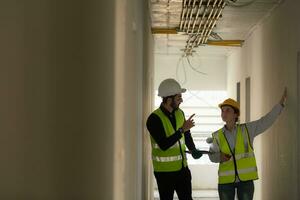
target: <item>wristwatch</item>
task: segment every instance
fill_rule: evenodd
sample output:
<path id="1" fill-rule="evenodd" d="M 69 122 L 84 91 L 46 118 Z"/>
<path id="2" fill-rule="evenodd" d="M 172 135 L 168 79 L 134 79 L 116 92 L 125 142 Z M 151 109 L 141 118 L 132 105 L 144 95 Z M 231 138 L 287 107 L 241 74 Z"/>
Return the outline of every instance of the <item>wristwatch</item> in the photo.
<path id="1" fill-rule="evenodd" d="M 180 133 L 184 133 L 184 132 L 183 128 L 179 128 L 178 130 Z"/>

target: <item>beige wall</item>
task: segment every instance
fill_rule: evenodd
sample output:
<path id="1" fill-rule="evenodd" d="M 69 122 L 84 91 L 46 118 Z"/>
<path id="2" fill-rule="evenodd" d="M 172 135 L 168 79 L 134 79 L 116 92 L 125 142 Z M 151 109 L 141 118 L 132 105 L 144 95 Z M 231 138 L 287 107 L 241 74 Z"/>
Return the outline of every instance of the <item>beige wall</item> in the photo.
<path id="1" fill-rule="evenodd" d="M 115 188 L 114 199 L 119 200 L 125 199 L 126 200 L 136 199 L 137 200 L 150 198 L 152 194 L 150 192 L 152 185 L 151 179 L 149 179 L 149 173 L 151 172 L 149 160 L 149 142 L 145 130 L 145 119 L 151 107 L 152 97 L 151 91 L 153 67 L 152 68 L 153 58 L 151 48 L 153 42 L 151 34 L 148 10 L 146 1 L 132 0 L 117 2 L 116 19 L 116 42 L 115 46 L 116 56 L 116 69 L 115 74 L 116 78 L 115 93 L 115 126 L 116 130 L 115 141 L 115 155 L 114 174 Z"/>
<path id="2" fill-rule="evenodd" d="M 149 135 L 148 131 L 146 127 L 146 121 L 148 117 L 151 113 L 154 105 L 154 62 L 153 46 L 154 42 L 153 37 L 150 30 L 151 26 L 146 24 L 150 24 L 150 16 L 149 11 L 148 4 L 144 4 L 146 10 L 145 15 L 145 26 L 144 33 L 145 37 L 144 56 L 144 67 L 145 65 L 143 76 L 144 74 L 144 78 L 143 109 L 143 123 L 142 121 L 143 127 L 143 165 L 142 169 L 143 169 L 142 195 L 142 199 L 149 200 L 153 200 L 153 173 L 151 151 L 151 144 Z"/>
<path id="3" fill-rule="evenodd" d="M 229 96 L 236 97 L 236 83 L 241 81 L 241 122 L 245 121 L 245 78 L 251 76 L 251 120 L 257 119 L 268 112 L 279 100 L 286 85 L 288 89 L 288 98 L 287 107 L 271 128 L 266 131 L 263 135 L 257 137 L 254 144 L 255 150 L 257 156 L 260 178 L 256 183 L 256 188 L 255 199 L 260 200 L 264 200 L 299 199 L 298 191 L 299 185 L 298 172 L 299 174 L 299 155 L 297 147 L 299 144 L 299 138 L 297 128 L 297 96 L 297 53 L 300 48 L 300 25 L 297 20 L 300 16 L 297 10 L 300 6 L 299 1 L 286 1 L 275 9 L 274 12 L 259 25 L 249 37 L 240 51 L 236 52 L 229 57 L 228 62 L 228 84 Z"/>
<path id="4" fill-rule="evenodd" d="M 124 2 L 114 1 L 78 0 L 41 0 L 15 1 L 5 0 L 0 2 L 0 147 L 0 199 L 12 200 L 21 199 L 39 200 L 94 199 L 112 199 L 139 200 L 148 185 L 141 185 L 145 167 L 143 161 L 143 99 L 148 93 L 144 92 L 151 84 L 146 72 L 151 60 L 147 54 L 143 54 L 143 49 L 147 49 L 150 43 L 149 28 L 144 31 L 148 21 L 144 22 L 145 1 L 132 0 Z M 144 39 L 143 33 L 148 33 Z M 145 103 L 147 109 L 150 103 Z M 120 198 L 115 194 L 120 194 Z"/>

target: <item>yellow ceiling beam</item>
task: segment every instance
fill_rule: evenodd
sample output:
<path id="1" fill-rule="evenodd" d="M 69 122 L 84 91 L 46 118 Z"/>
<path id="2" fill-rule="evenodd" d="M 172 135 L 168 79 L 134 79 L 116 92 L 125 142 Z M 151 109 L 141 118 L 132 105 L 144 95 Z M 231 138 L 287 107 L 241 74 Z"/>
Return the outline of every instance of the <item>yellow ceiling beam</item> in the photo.
<path id="1" fill-rule="evenodd" d="M 177 34 L 177 32 L 176 28 L 152 28 L 152 34 Z"/>
<path id="2" fill-rule="evenodd" d="M 207 43 L 207 45 L 222 46 L 240 47 L 243 45 L 244 41 L 245 40 L 219 40 L 221 41 L 208 40 Z"/>
<path id="3" fill-rule="evenodd" d="M 208 40 L 206 44 L 208 45 L 221 46 L 241 47 L 243 45 L 244 41 L 245 40 Z M 181 34 L 177 32 L 178 29 L 176 28 L 152 28 L 152 34 Z"/>

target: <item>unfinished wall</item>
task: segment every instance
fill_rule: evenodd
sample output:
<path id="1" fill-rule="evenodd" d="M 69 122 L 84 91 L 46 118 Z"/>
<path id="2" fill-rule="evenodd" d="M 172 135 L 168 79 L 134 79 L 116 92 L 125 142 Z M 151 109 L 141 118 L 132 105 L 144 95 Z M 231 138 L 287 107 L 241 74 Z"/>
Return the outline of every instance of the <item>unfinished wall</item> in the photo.
<path id="1" fill-rule="evenodd" d="M 298 10 L 300 6 L 300 2 L 295 0 L 290 0 L 282 3 L 266 18 L 256 27 L 242 48 L 230 56 L 228 60 L 228 82 L 229 96 L 236 97 L 236 83 L 241 81 L 241 122 L 245 122 L 245 78 L 251 77 L 251 108 L 250 119 L 253 120 L 257 119 L 268 112 L 279 101 L 285 86 L 288 88 L 288 101 L 285 109 L 273 126 L 260 136 L 256 137 L 254 146 L 257 157 L 260 178 L 256 183 L 255 199 L 260 200 L 264 200 L 299 199 L 298 191 L 299 185 L 298 175 L 299 171 L 299 155 L 298 151 L 299 141 L 297 125 L 297 53 L 300 48 L 300 24 L 295 20 L 300 18 Z"/>
<path id="2" fill-rule="evenodd" d="M 147 63 L 143 61 L 143 47 L 143 23 L 143 2 L 134 0 L 121 3 L 117 1 L 75 0 L 40 0 L 16 1 L 5 0 L 0 2 L 0 130 L 0 199 L 13 200 L 57 200 L 76 199 L 80 200 L 113 199 L 142 200 L 142 176 L 143 90 L 148 87 L 143 84 L 143 68 L 148 68 Z M 115 194 L 121 194 L 119 199 Z M 119 19 L 121 13 L 124 17 Z"/>
<path id="3" fill-rule="evenodd" d="M 144 136 L 145 122 L 145 116 L 151 107 L 151 96 L 149 88 L 151 88 L 151 76 L 152 52 L 150 51 L 152 42 L 152 38 L 150 29 L 150 25 L 147 5 L 145 1 L 133 0 L 118 2 L 116 5 L 116 39 L 115 48 L 116 56 L 115 60 L 116 64 L 115 79 L 116 84 L 114 89 L 115 91 L 115 141 L 114 176 L 115 188 L 114 199 L 119 200 L 134 200 L 147 199 L 151 185 L 151 178 L 149 181 L 149 164 L 147 158 L 149 151 L 146 150 L 149 142 Z"/>
<path id="4" fill-rule="evenodd" d="M 143 74 L 144 78 L 143 97 L 143 119 L 142 123 L 143 127 L 143 131 L 142 135 L 143 139 L 143 164 L 142 171 L 143 169 L 142 188 L 142 199 L 149 200 L 153 200 L 153 173 L 152 162 L 151 143 L 148 131 L 146 127 L 146 122 L 149 115 L 151 114 L 154 103 L 154 98 L 153 94 L 154 88 L 154 60 L 153 47 L 154 43 L 153 36 L 151 32 L 150 17 L 149 11 L 148 4 L 144 4 L 145 9 L 144 28 L 144 69 Z"/>
<path id="5" fill-rule="evenodd" d="M 1 171 L 0 199 L 95 199 L 101 197 L 108 199 L 112 199 L 112 158 L 107 154 L 113 146 L 113 106 L 111 102 L 113 98 L 113 91 L 106 88 L 107 85 L 113 86 L 113 68 L 99 66 L 113 66 L 113 41 L 114 27 L 108 26 L 106 32 L 100 32 L 100 25 L 96 26 L 95 17 L 98 24 L 105 23 L 104 18 L 114 18 L 114 3 L 109 3 L 100 15 L 96 15 L 97 8 L 104 7 L 101 3 L 95 4 L 91 1 L 40 1 L 31 0 L 26 2 L 6 1 L 1 1 L 1 74 L 1 141 Z M 99 188 L 106 188 L 100 195 Z M 107 47 L 104 52 L 100 44 Z M 104 41 L 101 37 L 110 39 Z"/>

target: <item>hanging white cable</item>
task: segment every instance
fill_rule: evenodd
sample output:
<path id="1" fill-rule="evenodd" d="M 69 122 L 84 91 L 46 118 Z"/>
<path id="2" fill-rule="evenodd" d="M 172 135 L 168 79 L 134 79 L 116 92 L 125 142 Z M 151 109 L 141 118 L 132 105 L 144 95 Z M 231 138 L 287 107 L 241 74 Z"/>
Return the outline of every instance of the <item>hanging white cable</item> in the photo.
<path id="1" fill-rule="evenodd" d="M 190 62 L 189 56 L 191 56 L 192 55 L 183 54 L 179 59 L 177 63 L 176 70 L 176 77 L 178 81 L 182 84 L 186 84 L 187 80 L 187 75 L 185 66 L 185 62 L 187 62 L 188 66 L 194 71 L 202 75 L 208 75 L 207 73 L 200 71 L 192 65 L 191 60 Z M 183 73 L 183 80 L 181 80 L 182 77 L 180 77 L 180 71 L 181 69 Z M 194 52 L 197 56 L 199 56 L 198 54 Z"/>
<path id="2" fill-rule="evenodd" d="M 183 85 L 187 82 L 187 78 L 186 71 L 183 60 L 184 55 L 182 55 L 179 59 L 177 63 L 176 72 L 176 77 L 179 82 Z M 182 68 L 184 77 L 183 76 L 183 81 L 181 82 L 179 75 L 180 62 L 182 64 Z"/>
<path id="3" fill-rule="evenodd" d="M 206 75 L 208 74 L 200 71 L 194 67 L 192 65 L 190 62 L 188 55 L 186 58 L 190 67 L 191 67 L 191 69 L 198 73 L 203 74 L 201 75 Z"/>

